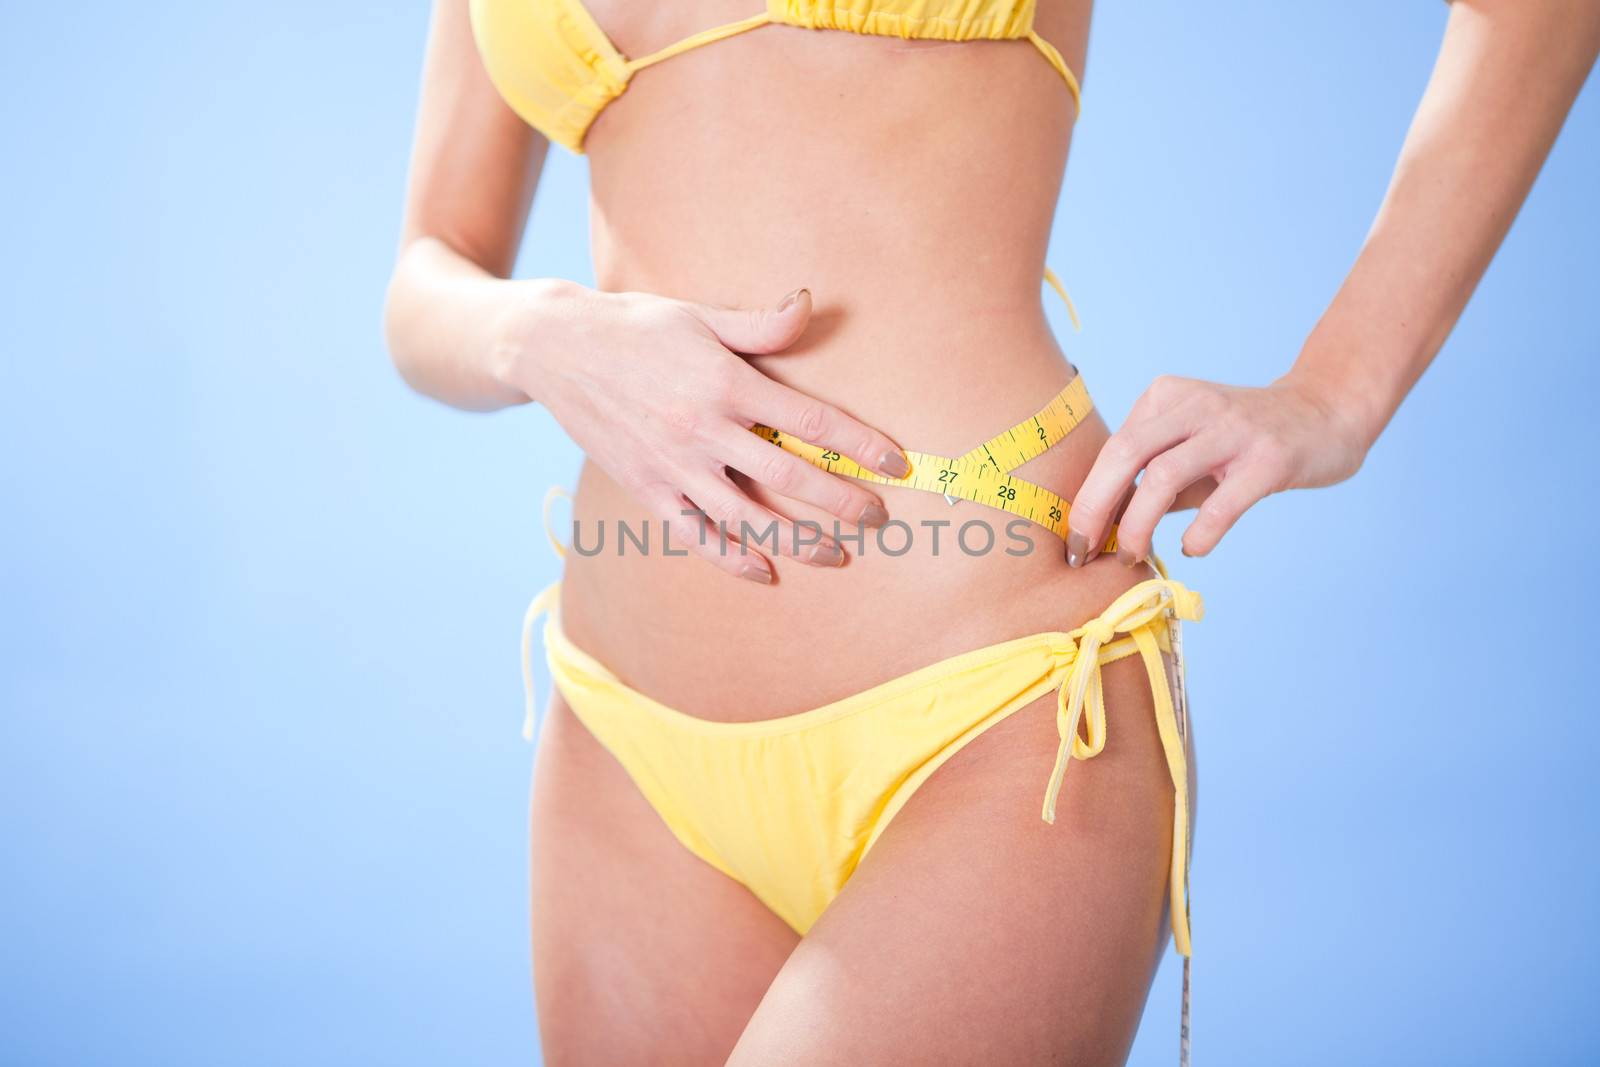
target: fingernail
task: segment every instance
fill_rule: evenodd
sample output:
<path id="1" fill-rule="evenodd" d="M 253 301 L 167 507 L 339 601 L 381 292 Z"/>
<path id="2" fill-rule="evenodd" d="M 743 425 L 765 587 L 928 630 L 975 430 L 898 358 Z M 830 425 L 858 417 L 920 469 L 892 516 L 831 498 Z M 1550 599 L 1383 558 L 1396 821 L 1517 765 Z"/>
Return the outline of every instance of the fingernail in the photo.
<path id="1" fill-rule="evenodd" d="M 871 503 L 862 510 L 858 519 L 858 525 L 875 528 L 884 526 L 887 522 L 889 517 L 885 508 L 876 503 Z"/>
<path id="2" fill-rule="evenodd" d="M 1139 559 L 1132 550 L 1120 545 L 1117 551 L 1117 560 L 1127 567 L 1132 567 L 1138 563 Z"/>
<path id="3" fill-rule="evenodd" d="M 1074 568 L 1082 566 L 1086 561 L 1086 551 L 1088 547 L 1087 537 L 1077 531 L 1069 530 L 1067 541 L 1067 562 L 1069 566 Z"/>
<path id="4" fill-rule="evenodd" d="M 812 565 L 834 567 L 842 565 L 844 558 L 843 551 L 835 544 L 829 543 L 821 543 L 816 546 L 808 560 Z"/>
<path id="5" fill-rule="evenodd" d="M 760 583 L 770 585 L 772 581 L 772 575 L 770 569 L 759 564 L 748 563 L 738 573 L 738 577 Z"/>
<path id="6" fill-rule="evenodd" d="M 909 475 L 911 468 L 909 462 L 901 452 L 895 449 L 891 449 L 883 454 L 877 465 L 878 471 L 888 477 L 898 479 L 902 479 Z"/>
<path id="7" fill-rule="evenodd" d="M 1100 555 L 1103 542 L 1090 547 L 1084 559 L 1085 564 L 1091 562 Z"/>
<path id="8" fill-rule="evenodd" d="M 786 310 L 798 300 L 801 294 L 806 293 L 807 289 L 803 287 L 789 293 L 781 300 L 777 306 L 777 311 L 781 312 Z"/>

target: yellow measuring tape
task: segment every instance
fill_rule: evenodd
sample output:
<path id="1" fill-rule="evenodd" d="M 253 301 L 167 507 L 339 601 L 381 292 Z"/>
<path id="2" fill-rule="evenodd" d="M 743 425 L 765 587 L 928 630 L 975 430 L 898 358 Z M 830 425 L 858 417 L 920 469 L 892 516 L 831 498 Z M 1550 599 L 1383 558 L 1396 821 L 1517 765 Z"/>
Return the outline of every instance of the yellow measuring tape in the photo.
<path id="1" fill-rule="evenodd" d="M 1076 377 L 1039 412 L 960 456 L 951 458 L 908 449 L 904 453 L 912 467 L 909 476 L 897 480 L 866 469 L 847 457 L 763 425 L 752 426 L 752 431 L 786 451 L 831 473 L 887 485 L 916 488 L 944 495 L 952 504 L 957 497 L 992 507 L 1043 526 L 1065 540 L 1070 504 L 1059 495 L 1009 473 L 1062 440 L 1094 410 L 1081 375 Z M 1114 527 L 1103 552 L 1115 552 L 1116 540 Z"/>
<path id="2" fill-rule="evenodd" d="M 915 488 L 942 494 L 953 505 L 957 497 L 995 508 L 1043 526 L 1064 540 L 1067 536 L 1069 503 L 1059 495 L 1009 473 L 1059 442 L 1093 411 L 1093 404 L 1080 375 L 1076 377 L 1039 412 L 964 454 L 953 458 L 908 449 L 904 453 L 913 469 L 905 479 L 893 479 L 863 468 L 849 458 L 761 424 L 750 429 L 780 448 L 831 473 L 882 484 Z M 1078 313 L 1059 278 L 1046 266 L 1043 277 L 1064 302 L 1074 329 L 1081 328 Z M 1113 524 L 1102 552 L 1111 553 L 1116 551 L 1116 528 Z"/>

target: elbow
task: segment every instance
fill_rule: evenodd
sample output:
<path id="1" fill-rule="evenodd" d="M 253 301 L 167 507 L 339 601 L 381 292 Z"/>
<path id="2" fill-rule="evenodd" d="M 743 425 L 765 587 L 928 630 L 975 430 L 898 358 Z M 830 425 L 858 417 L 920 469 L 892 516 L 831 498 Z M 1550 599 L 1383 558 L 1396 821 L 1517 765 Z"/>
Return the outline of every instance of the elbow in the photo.
<path id="1" fill-rule="evenodd" d="M 392 366 L 404 383 L 414 391 L 426 392 L 423 385 L 424 370 L 418 357 L 418 336 L 419 324 L 418 305 L 410 280 L 407 265 L 408 253 L 402 253 L 386 287 L 380 324 L 386 350 Z"/>
<path id="2" fill-rule="evenodd" d="M 399 271 L 391 276 L 387 286 L 381 314 L 381 328 L 386 350 L 392 366 L 407 384 L 415 387 L 410 377 L 410 364 L 406 357 L 406 325 L 408 318 L 405 307 Z"/>
<path id="3" fill-rule="evenodd" d="M 394 370 L 411 391 L 463 410 L 490 411 L 529 401 L 528 395 L 508 384 L 492 356 L 503 328 L 496 301 L 479 283 L 488 278 L 480 272 L 464 279 L 449 261 L 437 258 L 431 240 L 423 237 L 401 252 L 385 290 L 381 319 L 385 347 Z"/>

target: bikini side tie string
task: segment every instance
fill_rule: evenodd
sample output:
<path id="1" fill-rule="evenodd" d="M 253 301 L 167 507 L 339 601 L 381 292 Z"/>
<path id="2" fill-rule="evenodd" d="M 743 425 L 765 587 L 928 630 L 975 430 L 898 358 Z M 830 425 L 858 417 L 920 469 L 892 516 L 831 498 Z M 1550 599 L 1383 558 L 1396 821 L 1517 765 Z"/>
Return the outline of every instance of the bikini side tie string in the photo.
<path id="1" fill-rule="evenodd" d="M 539 616 L 554 608 L 558 602 L 560 585 L 558 580 L 540 592 L 531 602 L 525 614 L 521 637 L 521 658 L 525 697 L 525 716 L 522 731 L 523 740 L 532 741 L 537 714 L 535 687 L 532 663 L 532 647 L 535 622 Z"/>
<path id="2" fill-rule="evenodd" d="M 1058 692 L 1057 722 L 1060 745 L 1044 799 L 1042 818 L 1053 825 L 1057 799 L 1071 759 L 1091 760 L 1103 750 L 1106 738 L 1105 704 L 1101 672 L 1101 651 L 1122 632 L 1131 636 L 1145 666 L 1153 697 L 1158 730 L 1175 791 L 1173 850 L 1171 869 L 1173 935 L 1177 951 L 1187 959 L 1190 945 L 1186 899 L 1188 838 L 1188 771 L 1182 736 L 1153 624 L 1169 612 L 1180 620 L 1197 621 L 1204 615 L 1201 596 L 1177 581 L 1163 576 L 1139 583 L 1124 592 L 1098 616 L 1074 631 L 1078 637 L 1066 678 Z M 1087 736 L 1080 735 L 1080 724 L 1086 725 Z"/>
<path id="3" fill-rule="evenodd" d="M 1140 583 L 1123 592 L 1101 615 L 1082 624 L 1070 671 L 1058 694 L 1058 731 L 1061 741 L 1045 800 L 1042 816 L 1047 823 L 1054 823 L 1056 800 L 1070 759 L 1087 760 L 1099 754 L 1105 743 L 1105 708 L 1099 658 L 1100 650 L 1114 639 L 1117 633 L 1128 633 L 1138 639 L 1137 631 L 1171 607 L 1180 620 L 1199 621 L 1204 611 L 1201 597 L 1175 580 L 1157 577 Z M 1079 735 L 1079 726 L 1087 709 L 1088 738 Z"/>
<path id="4" fill-rule="evenodd" d="M 532 741 L 537 714 L 532 663 L 532 644 L 535 620 L 542 614 L 552 609 L 558 602 L 560 584 L 558 580 L 540 592 L 531 602 L 525 614 L 521 637 L 521 657 L 525 696 L 525 716 L 522 732 L 523 740 Z M 546 536 L 558 557 L 565 557 L 567 548 L 556 535 L 551 520 L 552 507 L 562 496 L 571 499 L 571 495 L 563 486 L 553 485 L 547 490 L 542 507 L 542 520 Z"/>

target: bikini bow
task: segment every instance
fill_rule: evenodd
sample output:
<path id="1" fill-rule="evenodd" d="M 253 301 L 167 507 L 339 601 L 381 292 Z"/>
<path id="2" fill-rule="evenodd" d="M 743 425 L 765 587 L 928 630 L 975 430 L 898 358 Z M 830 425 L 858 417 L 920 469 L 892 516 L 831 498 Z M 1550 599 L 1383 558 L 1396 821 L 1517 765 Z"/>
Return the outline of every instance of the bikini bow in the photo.
<path id="1" fill-rule="evenodd" d="M 1078 639 L 1067 678 L 1058 691 L 1057 726 L 1061 741 L 1043 805 L 1043 820 L 1054 824 L 1056 802 L 1070 759 L 1090 760 L 1102 751 L 1106 740 L 1105 706 L 1100 663 L 1101 648 L 1113 641 L 1118 633 L 1133 633 L 1170 610 L 1178 619 L 1197 621 L 1203 616 L 1203 602 L 1199 594 L 1170 578 L 1154 578 L 1130 587 L 1097 617 L 1078 627 Z M 1079 728 L 1087 710 L 1087 737 L 1080 735 Z"/>

